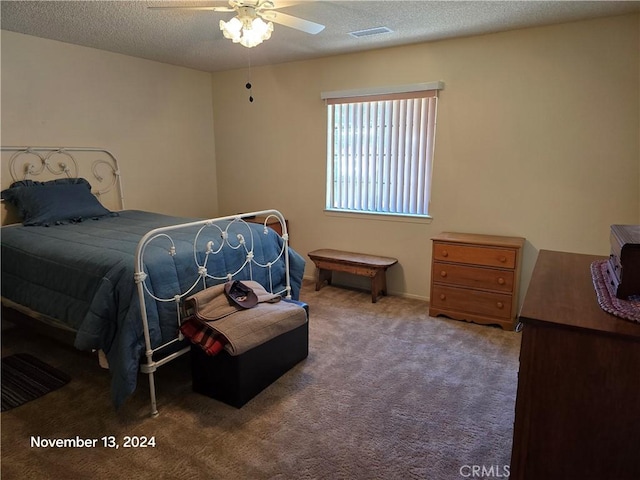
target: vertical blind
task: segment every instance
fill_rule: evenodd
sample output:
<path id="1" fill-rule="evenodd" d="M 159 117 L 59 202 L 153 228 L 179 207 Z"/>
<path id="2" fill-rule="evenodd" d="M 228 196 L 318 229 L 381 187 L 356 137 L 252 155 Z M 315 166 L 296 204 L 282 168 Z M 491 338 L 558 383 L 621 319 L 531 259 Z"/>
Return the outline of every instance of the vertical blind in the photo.
<path id="1" fill-rule="evenodd" d="M 419 91 L 349 97 L 327 98 L 328 118 L 327 195 L 326 208 L 331 210 L 427 216 L 429 207 L 437 105 L 437 90 Z"/>

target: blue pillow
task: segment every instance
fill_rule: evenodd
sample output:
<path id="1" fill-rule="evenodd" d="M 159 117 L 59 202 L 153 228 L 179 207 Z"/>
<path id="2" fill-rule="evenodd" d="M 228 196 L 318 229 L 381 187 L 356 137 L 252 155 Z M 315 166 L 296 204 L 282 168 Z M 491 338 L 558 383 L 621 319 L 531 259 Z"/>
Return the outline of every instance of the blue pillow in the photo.
<path id="1" fill-rule="evenodd" d="M 16 207 L 25 226 L 36 226 L 70 222 L 77 222 L 90 218 L 96 218 L 113 214 L 103 206 L 91 192 L 91 185 L 83 178 L 78 179 L 60 179 L 46 182 L 24 181 L 16 182 L 9 188 L 1 192 L 1 197 Z"/>

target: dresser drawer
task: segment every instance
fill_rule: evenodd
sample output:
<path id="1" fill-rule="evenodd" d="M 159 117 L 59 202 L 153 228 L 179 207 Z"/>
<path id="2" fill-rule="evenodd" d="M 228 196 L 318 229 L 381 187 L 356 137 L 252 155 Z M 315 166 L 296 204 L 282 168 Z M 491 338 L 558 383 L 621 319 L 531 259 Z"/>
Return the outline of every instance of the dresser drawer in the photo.
<path id="1" fill-rule="evenodd" d="M 507 293 L 511 293 L 514 289 L 514 271 L 510 270 L 502 270 L 438 262 L 434 262 L 432 275 L 434 282 L 442 284 L 448 284 L 457 286 L 477 288 Z"/>
<path id="2" fill-rule="evenodd" d="M 431 300 L 431 306 L 438 309 L 452 310 L 508 319 L 511 317 L 512 298 L 510 295 L 460 288 L 451 287 L 440 285 L 433 285 Z"/>
<path id="3" fill-rule="evenodd" d="M 615 256 L 619 259 L 621 255 L 622 249 L 622 244 L 620 243 L 620 239 L 616 236 L 613 229 L 612 229 L 610 233 L 610 237 L 611 255 Z"/>
<path id="4" fill-rule="evenodd" d="M 513 249 L 478 246 L 442 243 L 434 242 L 433 260 L 487 266 L 507 268 L 513 269 L 516 265 L 516 251 Z"/>
<path id="5" fill-rule="evenodd" d="M 608 269 L 610 276 L 611 274 L 612 279 L 615 278 L 616 284 L 617 289 L 617 284 L 621 283 L 622 267 L 619 260 L 619 256 L 614 253 L 609 256 L 608 265 Z M 612 251 L 613 252 L 613 248 Z"/>

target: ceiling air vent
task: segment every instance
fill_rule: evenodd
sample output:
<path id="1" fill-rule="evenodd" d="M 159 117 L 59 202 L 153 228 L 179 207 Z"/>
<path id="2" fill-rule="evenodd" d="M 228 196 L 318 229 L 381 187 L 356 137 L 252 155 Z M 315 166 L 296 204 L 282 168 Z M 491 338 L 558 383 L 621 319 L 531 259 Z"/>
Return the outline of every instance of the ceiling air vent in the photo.
<path id="1" fill-rule="evenodd" d="M 357 38 L 366 37 L 383 34 L 390 33 L 394 32 L 392 30 L 386 27 L 376 27 L 352 32 L 348 34 Z"/>

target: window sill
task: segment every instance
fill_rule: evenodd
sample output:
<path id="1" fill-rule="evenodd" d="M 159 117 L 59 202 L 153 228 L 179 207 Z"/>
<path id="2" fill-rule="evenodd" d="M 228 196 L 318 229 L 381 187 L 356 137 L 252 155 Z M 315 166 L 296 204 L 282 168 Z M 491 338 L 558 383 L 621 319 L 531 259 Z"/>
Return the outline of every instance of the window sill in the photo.
<path id="1" fill-rule="evenodd" d="M 343 210 L 325 209 L 324 212 L 326 216 L 337 217 L 368 220 L 387 221 L 407 223 L 417 223 L 430 224 L 433 220 L 432 216 L 392 214 L 384 213 L 360 212 L 356 212 Z"/>

